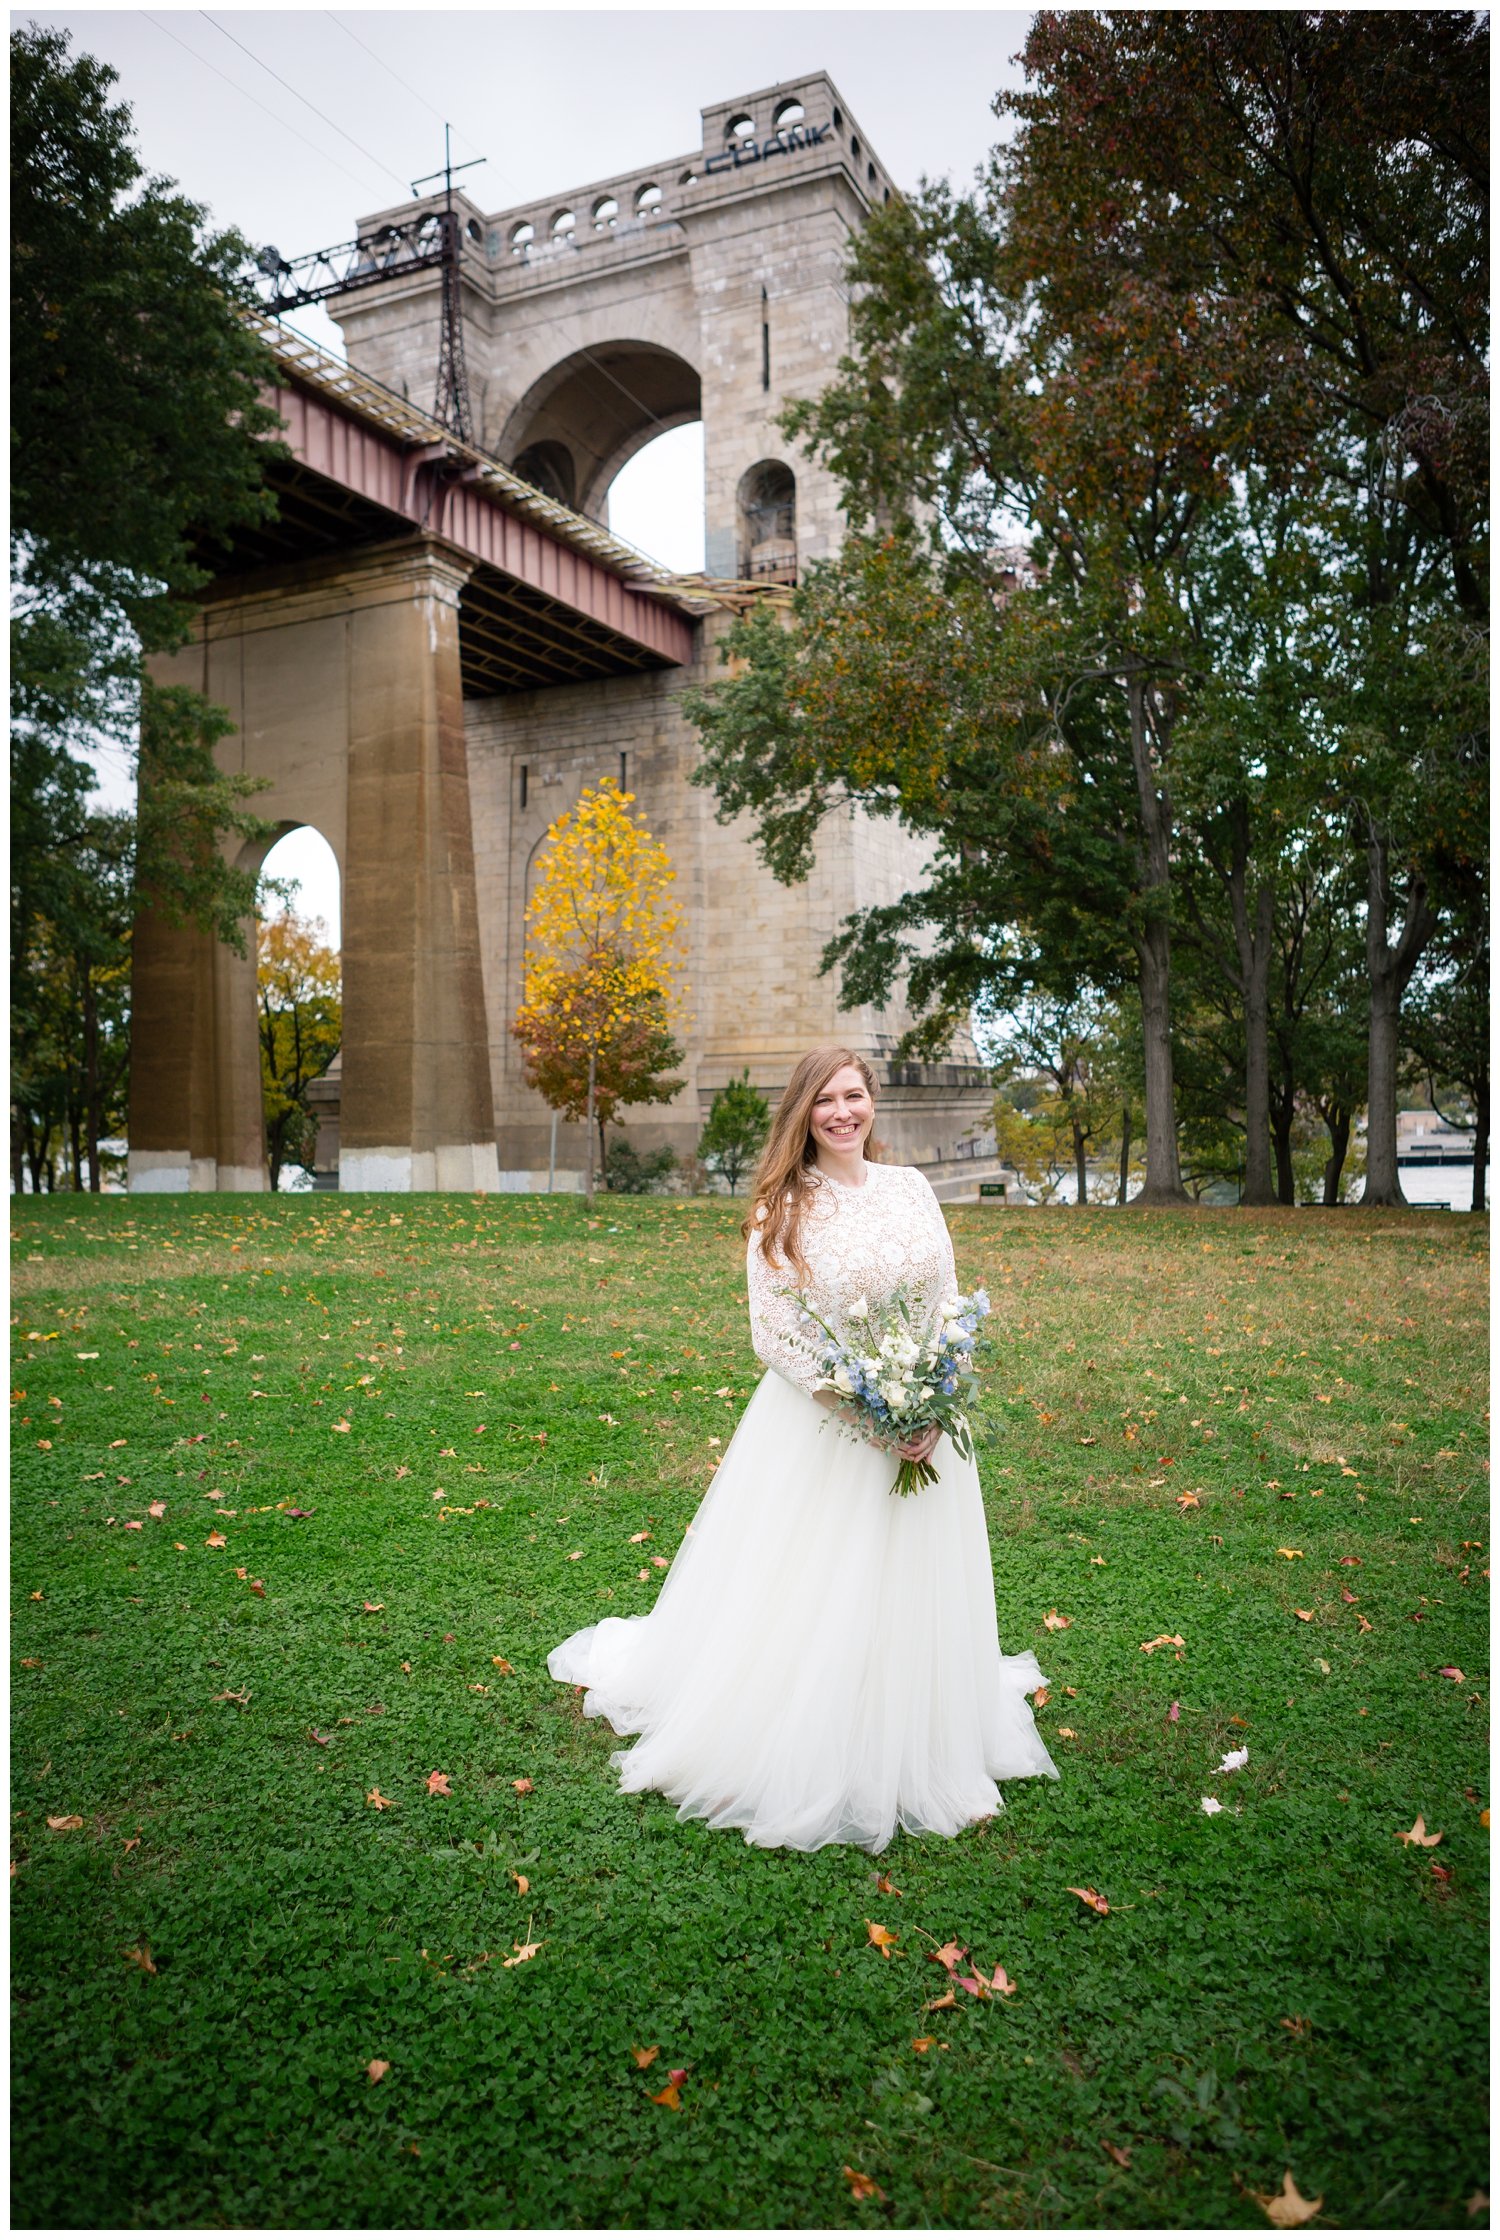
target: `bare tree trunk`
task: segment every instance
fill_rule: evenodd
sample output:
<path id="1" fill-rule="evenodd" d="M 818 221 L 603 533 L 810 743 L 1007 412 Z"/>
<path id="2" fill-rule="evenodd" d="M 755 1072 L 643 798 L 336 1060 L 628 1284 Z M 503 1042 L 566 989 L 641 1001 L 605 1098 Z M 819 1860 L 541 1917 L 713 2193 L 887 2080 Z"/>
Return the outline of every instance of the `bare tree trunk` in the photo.
<path id="1" fill-rule="evenodd" d="M 75 1192 L 82 1192 L 84 1188 L 83 1175 L 83 1116 L 81 1104 L 76 1096 L 70 1095 L 68 1103 L 68 1139 L 71 1171 L 70 1178 L 70 1188 Z"/>
<path id="2" fill-rule="evenodd" d="M 1490 1089 L 1487 1077 L 1476 1089 L 1475 1146 L 1471 1210 L 1482 1213 L 1485 1209 L 1485 1188 L 1489 1154 L 1490 1120 Z"/>
<path id="3" fill-rule="evenodd" d="M 1247 892 L 1248 848 L 1248 814 L 1236 839 L 1229 889 L 1239 961 L 1246 1036 L 1246 1158 L 1242 1204 L 1268 1207 L 1276 1202 L 1271 1173 L 1269 1070 L 1269 975 L 1274 919 L 1274 885 L 1268 878 L 1258 881 L 1252 924 Z"/>
<path id="4" fill-rule="evenodd" d="M 1273 1202 L 1288 1206 L 1295 1205 L 1296 1193 L 1291 1137 L 1295 1113 L 1295 1090 L 1291 1081 L 1284 1078 L 1271 1102 L 1270 1123 L 1276 1171 L 1276 1194 Z"/>
<path id="5" fill-rule="evenodd" d="M 102 1188 L 99 1142 L 102 1134 L 102 1101 L 99 1071 L 98 1022 L 97 992 L 90 967 L 85 963 L 82 980 L 85 1088 L 85 1120 L 90 1192 L 99 1193 Z"/>
<path id="6" fill-rule="evenodd" d="M 1322 1203 L 1325 1208 L 1338 1206 L 1342 1170 L 1346 1159 L 1352 1124 L 1352 1114 L 1348 1107 L 1337 1102 L 1319 1106 L 1330 1134 L 1331 1152 L 1324 1169 Z"/>
<path id="7" fill-rule="evenodd" d="M 1131 1105 L 1127 1100 L 1122 1109 L 1121 1144 L 1117 1205 L 1124 1206 L 1128 1200 L 1128 1185 L 1130 1154 L 1132 1146 L 1133 1114 Z"/>
<path id="8" fill-rule="evenodd" d="M 597 1050 L 591 1043 L 589 1058 L 586 1124 L 587 1167 L 586 1182 L 586 1205 L 592 1212 L 595 1181 L 594 1148 Z"/>
<path id="9" fill-rule="evenodd" d="M 1388 938 L 1393 895 L 1390 878 L 1389 837 L 1370 819 L 1367 826 L 1368 895 L 1366 937 L 1370 1011 L 1368 1091 L 1367 1168 L 1362 1202 L 1367 1205 L 1405 1205 L 1399 1177 L 1396 1124 L 1401 1000 L 1412 974 L 1439 923 L 1423 873 L 1413 871 L 1401 934 L 1393 947 Z"/>
<path id="10" fill-rule="evenodd" d="M 1142 1009 L 1146 1107 L 1146 1178 L 1139 1202 L 1146 1205 L 1184 1205 L 1190 1202 L 1182 1185 L 1176 1130 L 1175 1099 L 1170 1038 L 1170 876 L 1171 804 L 1152 753 L 1146 686 L 1139 674 L 1128 679 L 1131 740 L 1140 814 L 1145 922 L 1137 948 Z"/>
<path id="11" fill-rule="evenodd" d="M 1077 1191 L 1077 1202 L 1080 1207 L 1088 1205 L 1088 1193 L 1086 1161 L 1086 1136 L 1079 1122 L 1075 1118 L 1072 1123 Z"/>

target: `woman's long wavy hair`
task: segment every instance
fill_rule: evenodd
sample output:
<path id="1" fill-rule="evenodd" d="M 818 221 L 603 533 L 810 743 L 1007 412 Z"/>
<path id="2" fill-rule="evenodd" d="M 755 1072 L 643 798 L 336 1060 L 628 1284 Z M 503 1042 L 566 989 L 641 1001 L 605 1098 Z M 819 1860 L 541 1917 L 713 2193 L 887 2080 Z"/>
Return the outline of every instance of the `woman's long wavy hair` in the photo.
<path id="1" fill-rule="evenodd" d="M 852 1065 L 862 1077 L 874 1107 L 878 1097 L 875 1075 L 864 1058 L 846 1047 L 826 1046 L 809 1051 L 794 1067 L 772 1122 L 767 1142 L 757 1164 L 751 1188 L 751 1210 L 741 1228 L 745 1238 L 758 1233 L 762 1253 L 769 1266 L 789 1264 L 804 1281 L 809 1273 L 801 1253 L 802 1221 L 813 1185 L 811 1175 L 816 1166 L 816 1144 L 809 1121 L 817 1096 L 837 1072 Z M 864 1144 L 864 1157 L 873 1163 L 884 1156 L 872 1129 Z"/>

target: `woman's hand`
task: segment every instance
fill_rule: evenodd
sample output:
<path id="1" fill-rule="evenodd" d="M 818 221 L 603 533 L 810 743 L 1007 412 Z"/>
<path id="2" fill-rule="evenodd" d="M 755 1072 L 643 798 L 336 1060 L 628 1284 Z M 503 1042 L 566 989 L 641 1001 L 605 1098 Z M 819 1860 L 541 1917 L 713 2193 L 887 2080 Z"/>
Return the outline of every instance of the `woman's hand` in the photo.
<path id="1" fill-rule="evenodd" d="M 909 1441 L 895 1443 L 893 1450 L 904 1459 L 914 1462 L 923 1462 L 929 1459 L 942 1435 L 941 1425 L 931 1424 Z"/>

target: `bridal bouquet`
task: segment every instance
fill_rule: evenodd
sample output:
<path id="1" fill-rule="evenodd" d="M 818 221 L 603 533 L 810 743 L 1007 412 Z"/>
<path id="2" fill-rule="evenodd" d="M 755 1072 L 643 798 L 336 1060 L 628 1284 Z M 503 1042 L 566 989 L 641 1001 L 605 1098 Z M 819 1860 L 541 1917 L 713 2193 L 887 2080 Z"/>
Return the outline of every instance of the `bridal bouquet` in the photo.
<path id="1" fill-rule="evenodd" d="M 850 1303 L 843 1318 L 851 1336 L 847 1343 L 803 1300 L 802 1318 L 818 1326 L 825 1340 L 819 1354 L 819 1389 L 833 1391 L 845 1405 L 845 1418 L 855 1435 L 897 1444 L 913 1440 L 932 1424 L 938 1424 L 966 1460 L 973 1455 L 973 1440 L 964 1406 L 972 1405 L 979 1385 L 973 1362 L 979 1321 L 990 1312 L 990 1301 L 982 1288 L 965 1297 L 951 1297 L 940 1303 L 934 1319 L 920 1294 L 897 1293 L 886 1308 L 883 1327 L 879 1327 L 865 1298 Z M 939 1474 L 930 1462 L 903 1458 L 891 1491 L 905 1496 L 937 1481 Z"/>

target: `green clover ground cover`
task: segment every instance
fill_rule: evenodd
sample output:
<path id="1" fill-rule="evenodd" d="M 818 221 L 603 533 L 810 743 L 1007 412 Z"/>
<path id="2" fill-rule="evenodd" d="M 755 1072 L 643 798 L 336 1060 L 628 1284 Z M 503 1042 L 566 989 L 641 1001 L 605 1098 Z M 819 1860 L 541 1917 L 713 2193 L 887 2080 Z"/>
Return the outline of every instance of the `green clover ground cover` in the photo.
<path id="1" fill-rule="evenodd" d="M 512 1198 L 14 1200 L 13 1884 L 15 2221 L 27 2225 L 1257 2227 L 1286 2170 L 1328 2224 L 1462 2227 L 1484 2173 L 1486 1632 L 1483 1225 L 1456 1216 L 952 1212 L 960 1275 L 994 1296 L 986 1481 L 1003 1647 L 1035 1647 L 1052 1685 L 1038 1716 L 1063 1778 L 1008 1784 L 1004 1814 L 950 1842 L 899 1836 L 886 1853 L 765 1854 L 614 1788 L 610 1736 L 546 1675 L 547 1649 L 596 1615 L 645 1611 L 753 1384 L 736 1208 Z M 930 1956 L 952 1941 L 1016 1989 L 977 2000 Z M 678 2109 L 651 2100 L 683 2068 Z"/>

